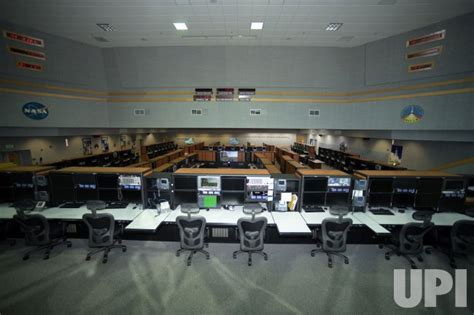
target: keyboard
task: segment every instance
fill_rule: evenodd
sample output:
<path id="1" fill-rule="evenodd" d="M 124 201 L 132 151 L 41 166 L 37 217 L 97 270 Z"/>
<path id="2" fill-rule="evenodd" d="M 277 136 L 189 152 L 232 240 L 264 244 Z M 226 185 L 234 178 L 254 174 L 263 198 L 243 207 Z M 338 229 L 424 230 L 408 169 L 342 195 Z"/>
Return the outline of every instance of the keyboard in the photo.
<path id="1" fill-rule="evenodd" d="M 304 211 L 307 212 L 325 212 L 322 206 L 308 205 L 310 206 L 304 206 Z"/>
<path id="2" fill-rule="evenodd" d="M 372 214 L 377 215 L 394 215 L 394 213 L 388 209 L 384 208 L 373 208 L 369 210 Z"/>
<path id="3" fill-rule="evenodd" d="M 125 202 L 110 202 L 112 203 L 108 203 L 105 209 L 123 209 L 128 207 L 129 203 Z"/>
<path id="4" fill-rule="evenodd" d="M 83 206 L 84 204 L 85 203 L 71 202 L 67 202 L 58 207 L 61 208 L 71 208 L 69 209 L 79 208 Z"/>

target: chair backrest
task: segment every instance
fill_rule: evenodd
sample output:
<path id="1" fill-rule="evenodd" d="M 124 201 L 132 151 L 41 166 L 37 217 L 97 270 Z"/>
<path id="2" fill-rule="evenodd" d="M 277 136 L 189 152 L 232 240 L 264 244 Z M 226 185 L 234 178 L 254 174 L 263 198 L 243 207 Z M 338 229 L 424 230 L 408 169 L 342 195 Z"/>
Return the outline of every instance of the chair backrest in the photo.
<path id="1" fill-rule="evenodd" d="M 244 251 L 263 250 L 264 247 L 265 229 L 266 231 L 267 221 L 266 217 L 256 217 L 252 219 L 244 217 L 239 219 L 237 223 L 239 232 L 240 244 L 240 248 Z"/>
<path id="2" fill-rule="evenodd" d="M 26 245 L 31 245 L 36 246 L 48 244 L 50 241 L 49 233 L 50 235 L 50 227 L 48 222 L 46 218 L 41 214 L 25 214 L 22 210 L 17 210 L 17 214 L 12 218 L 18 223 L 25 234 L 25 239 Z"/>
<path id="3" fill-rule="evenodd" d="M 402 228 L 399 235 L 400 247 L 399 249 L 402 254 L 421 254 L 423 251 L 423 241 L 425 234 L 429 232 L 434 226 L 433 222 L 426 221 L 422 223 L 415 223 L 413 222 L 405 224 Z"/>
<path id="4" fill-rule="evenodd" d="M 323 250 L 330 252 L 342 252 L 346 250 L 347 239 L 347 235 L 349 230 L 353 223 L 352 219 L 348 218 L 327 218 L 322 221 L 322 246 Z"/>
<path id="5" fill-rule="evenodd" d="M 467 254 L 474 253 L 474 220 L 460 220 L 456 221 L 451 230 L 451 248 L 454 253 L 461 254 Z"/>
<path id="6" fill-rule="evenodd" d="M 83 215 L 83 222 L 87 225 L 89 233 L 89 247 L 99 247 L 108 246 L 113 244 L 115 229 L 115 221 L 113 215 L 108 213 L 87 213 Z"/>
<path id="7" fill-rule="evenodd" d="M 181 248 L 186 249 L 202 249 L 204 246 L 204 240 L 206 223 L 206 219 L 201 216 L 191 216 L 193 217 L 185 216 L 179 216 L 175 219 L 178 226 L 180 235 L 180 240 Z"/>

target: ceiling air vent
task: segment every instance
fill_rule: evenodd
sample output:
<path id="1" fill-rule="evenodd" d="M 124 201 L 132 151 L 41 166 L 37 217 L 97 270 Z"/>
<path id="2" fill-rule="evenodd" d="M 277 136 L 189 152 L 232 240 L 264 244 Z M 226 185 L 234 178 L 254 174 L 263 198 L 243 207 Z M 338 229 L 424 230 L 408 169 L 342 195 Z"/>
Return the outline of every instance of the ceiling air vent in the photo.
<path id="1" fill-rule="evenodd" d="M 134 116 L 145 116 L 147 114 L 145 109 L 134 109 L 133 112 Z"/>
<path id="2" fill-rule="evenodd" d="M 250 109 L 250 115 L 253 116 L 257 116 L 262 114 L 262 110 L 260 109 Z"/>
<path id="3" fill-rule="evenodd" d="M 191 115 L 202 116 L 202 109 L 191 109 Z"/>
<path id="4" fill-rule="evenodd" d="M 319 109 L 310 109 L 309 112 L 309 116 L 312 117 L 318 117 L 320 116 L 320 112 Z"/>

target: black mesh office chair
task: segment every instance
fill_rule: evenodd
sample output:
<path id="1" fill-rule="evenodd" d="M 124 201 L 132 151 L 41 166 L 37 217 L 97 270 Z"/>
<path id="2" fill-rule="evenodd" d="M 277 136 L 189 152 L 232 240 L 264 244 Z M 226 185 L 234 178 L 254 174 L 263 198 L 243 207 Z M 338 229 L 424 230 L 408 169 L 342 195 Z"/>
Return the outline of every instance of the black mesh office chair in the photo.
<path id="1" fill-rule="evenodd" d="M 47 219 L 43 215 L 38 213 L 32 214 L 27 212 L 34 210 L 36 204 L 32 201 L 22 201 L 15 203 L 15 206 L 17 213 L 13 218 L 19 224 L 21 229 L 25 234 L 25 245 L 35 247 L 24 254 L 23 260 L 29 259 L 30 255 L 35 252 L 45 250 L 43 259 L 49 259 L 50 253 L 53 248 L 59 245 L 65 244 L 68 248 L 72 246 L 71 242 L 67 241 L 66 230 L 66 224 L 62 222 L 49 223 Z"/>
<path id="2" fill-rule="evenodd" d="M 87 213 L 83 215 L 83 220 L 88 227 L 89 235 L 89 248 L 95 248 L 87 253 L 86 260 L 90 260 L 92 256 L 100 252 L 104 252 L 102 262 L 107 263 L 108 259 L 108 255 L 111 250 L 115 248 L 121 248 L 122 252 L 126 252 L 127 248 L 125 245 L 121 245 L 122 241 L 119 237 L 120 231 L 115 225 L 115 220 L 112 214 L 106 213 L 97 214 L 97 210 L 102 210 L 106 208 L 106 203 L 102 201 L 88 201 L 86 205 L 87 207 L 92 213 Z"/>
<path id="3" fill-rule="evenodd" d="M 450 264 L 452 268 L 457 269 L 456 257 L 464 257 L 474 253 L 474 220 L 458 220 L 453 226 L 451 230 L 451 246 L 447 254 L 450 260 Z"/>
<path id="4" fill-rule="evenodd" d="M 423 258 L 422 256 L 424 249 L 424 237 L 429 231 L 433 229 L 434 225 L 431 221 L 431 213 L 414 216 L 424 220 L 420 223 L 412 222 L 406 224 L 399 230 L 392 234 L 390 240 L 393 245 L 385 245 L 389 248 L 392 248 L 391 251 L 385 253 L 385 257 L 388 261 L 395 254 L 404 257 L 410 264 L 412 269 L 417 269 L 418 267 L 412 259 L 411 256 L 416 257 L 419 262 L 423 262 Z"/>
<path id="5" fill-rule="evenodd" d="M 186 251 L 190 251 L 190 254 L 187 259 L 187 266 L 190 266 L 192 261 L 193 255 L 198 252 L 203 253 L 206 257 L 206 259 L 210 259 L 209 253 L 203 249 L 205 245 L 204 241 L 206 224 L 206 219 L 201 216 L 197 216 L 191 217 L 191 212 L 188 212 L 188 216 L 179 216 L 175 219 L 179 229 L 180 239 L 180 248 L 175 255 L 179 257 L 182 252 Z"/>
<path id="6" fill-rule="evenodd" d="M 348 232 L 353 223 L 352 219 L 342 217 L 348 213 L 347 207 L 341 208 L 332 207 L 330 211 L 334 215 L 338 215 L 338 218 L 327 218 L 322 221 L 321 230 L 318 234 L 318 237 L 322 243 L 317 245 L 322 247 L 311 251 L 311 256 L 315 256 L 316 253 L 326 253 L 328 260 L 328 267 L 332 269 L 333 259 L 333 255 L 344 258 L 344 263 L 346 264 L 350 263 L 348 257 L 341 253 L 346 252 L 347 238 Z"/>

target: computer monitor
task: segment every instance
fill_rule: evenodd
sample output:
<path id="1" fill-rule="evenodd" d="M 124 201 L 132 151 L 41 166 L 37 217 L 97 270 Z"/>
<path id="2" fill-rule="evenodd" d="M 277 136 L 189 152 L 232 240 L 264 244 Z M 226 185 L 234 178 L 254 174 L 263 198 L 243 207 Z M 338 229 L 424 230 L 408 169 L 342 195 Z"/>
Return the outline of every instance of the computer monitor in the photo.
<path id="1" fill-rule="evenodd" d="M 99 188 L 109 188 L 114 189 L 118 188 L 118 175 L 112 174 L 98 174 L 97 177 L 97 183 Z"/>
<path id="2" fill-rule="evenodd" d="M 430 210 L 434 210 L 438 208 L 439 203 L 441 194 L 418 194 L 416 195 L 415 204 L 415 208 L 420 208 L 424 209 L 425 208 Z"/>
<path id="3" fill-rule="evenodd" d="M 174 194 L 174 203 L 175 205 L 186 204 L 197 204 L 197 196 L 196 192 L 192 191 L 175 191 Z"/>
<path id="4" fill-rule="evenodd" d="M 221 187 L 221 181 L 220 176 L 198 176 L 197 178 L 197 182 L 198 190 L 205 190 L 220 191 Z"/>
<path id="5" fill-rule="evenodd" d="M 198 198 L 198 207 L 201 208 L 217 208 L 218 206 L 218 196 L 214 195 L 199 195 Z"/>
<path id="6" fill-rule="evenodd" d="M 326 194 L 324 193 L 312 193 L 304 192 L 303 195 L 303 199 L 302 204 L 303 206 L 312 205 L 325 205 L 325 198 Z"/>
<path id="7" fill-rule="evenodd" d="M 392 193 L 393 191 L 393 179 L 391 178 L 373 178 L 372 180 L 371 178 L 369 185 L 369 189 L 371 193 Z"/>
<path id="8" fill-rule="evenodd" d="M 305 178 L 304 181 L 304 190 L 305 192 L 314 191 L 322 191 L 326 192 L 327 190 L 328 178 L 326 177 L 318 177 L 316 178 Z"/>
<path id="9" fill-rule="evenodd" d="M 328 180 L 328 192 L 331 193 L 350 193 L 351 179 L 346 177 L 330 177 Z"/>
<path id="10" fill-rule="evenodd" d="M 392 195 L 388 193 L 371 193 L 370 195 L 369 193 L 368 203 L 371 207 L 376 206 L 384 206 L 388 207 L 392 205 L 391 204 Z"/>
<path id="11" fill-rule="evenodd" d="M 238 151 L 221 151 L 220 154 L 220 161 L 223 162 L 238 162 Z"/>
<path id="12" fill-rule="evenodd" d="M 393 193 L 393 198 L 392 203 L 393 207 L 413 207 L 415 202 L 415 194 L 407 193 L 395 193 L 394 195 Z"/>
<path id="13" fill-rule="evenodd" d="M 245 187 L 245 177 L 238 177 L 222 176 L 221 179 L 222 190 L 225 191 L 244 191 Z"/>
<path id="14" fill-rule="evenodd" d="M 415 178 L 395 178 L 393 182 L 393 192 L 397 194 L 415 194 L 416 192 L 417 183 L 417 179 Z"/>
<path id="15" fill-rule="evenodd" d="M 273 187 L 273 179 L 269 177 L 252 177 L 250 176 L 246 178 L 246 202 L 267 202 L 269 197 L 271 197 L 268 193 L 270 187 L 274 188 Z"/>
<path id="16" fill-rule="evenodd" d="M 196 190 L 197 188 L 197 184 L 196 177 L 192 176 L 174 176 L 174 188 L 180 190 Z"/>
<path id="17" fill-rule="evenodd" d="M 420 194 L 440 194 L 443 186 L 443 179 L 441 178 L 419 178 L 417 182 L 417 193 Z"/>
<path id="18" fill-rule="evenodd" d="M 142 187 L 141 178 L 139 175 L 119 175 L 118 180 L 120 189 L 127 190 L 131 190 L 140 191 Z"/>
<path id="19" fill-rule="evenodd" d="M 465 183 L 463 179 L 447 179 L 446 181 L 445 179 L 444 189 L 442 190 L 448 191 L 461 190 L 465 189 Z"/>
<path id="20" fill-rule="evenodd" d="M 349 194 L 343 193 L 328 193 L 326 196 L 326 205 L 329 206 L 347 206 L 349 203 Z"/>
<path id="21" fill-rule="evenodd" d="M 97 187 L 96 179 L 96 175 L 92 174 L 74 174 L 73 178 L 76 189 L 82 190 L 86 189 L 90 189 L 95 190 Z"/>

